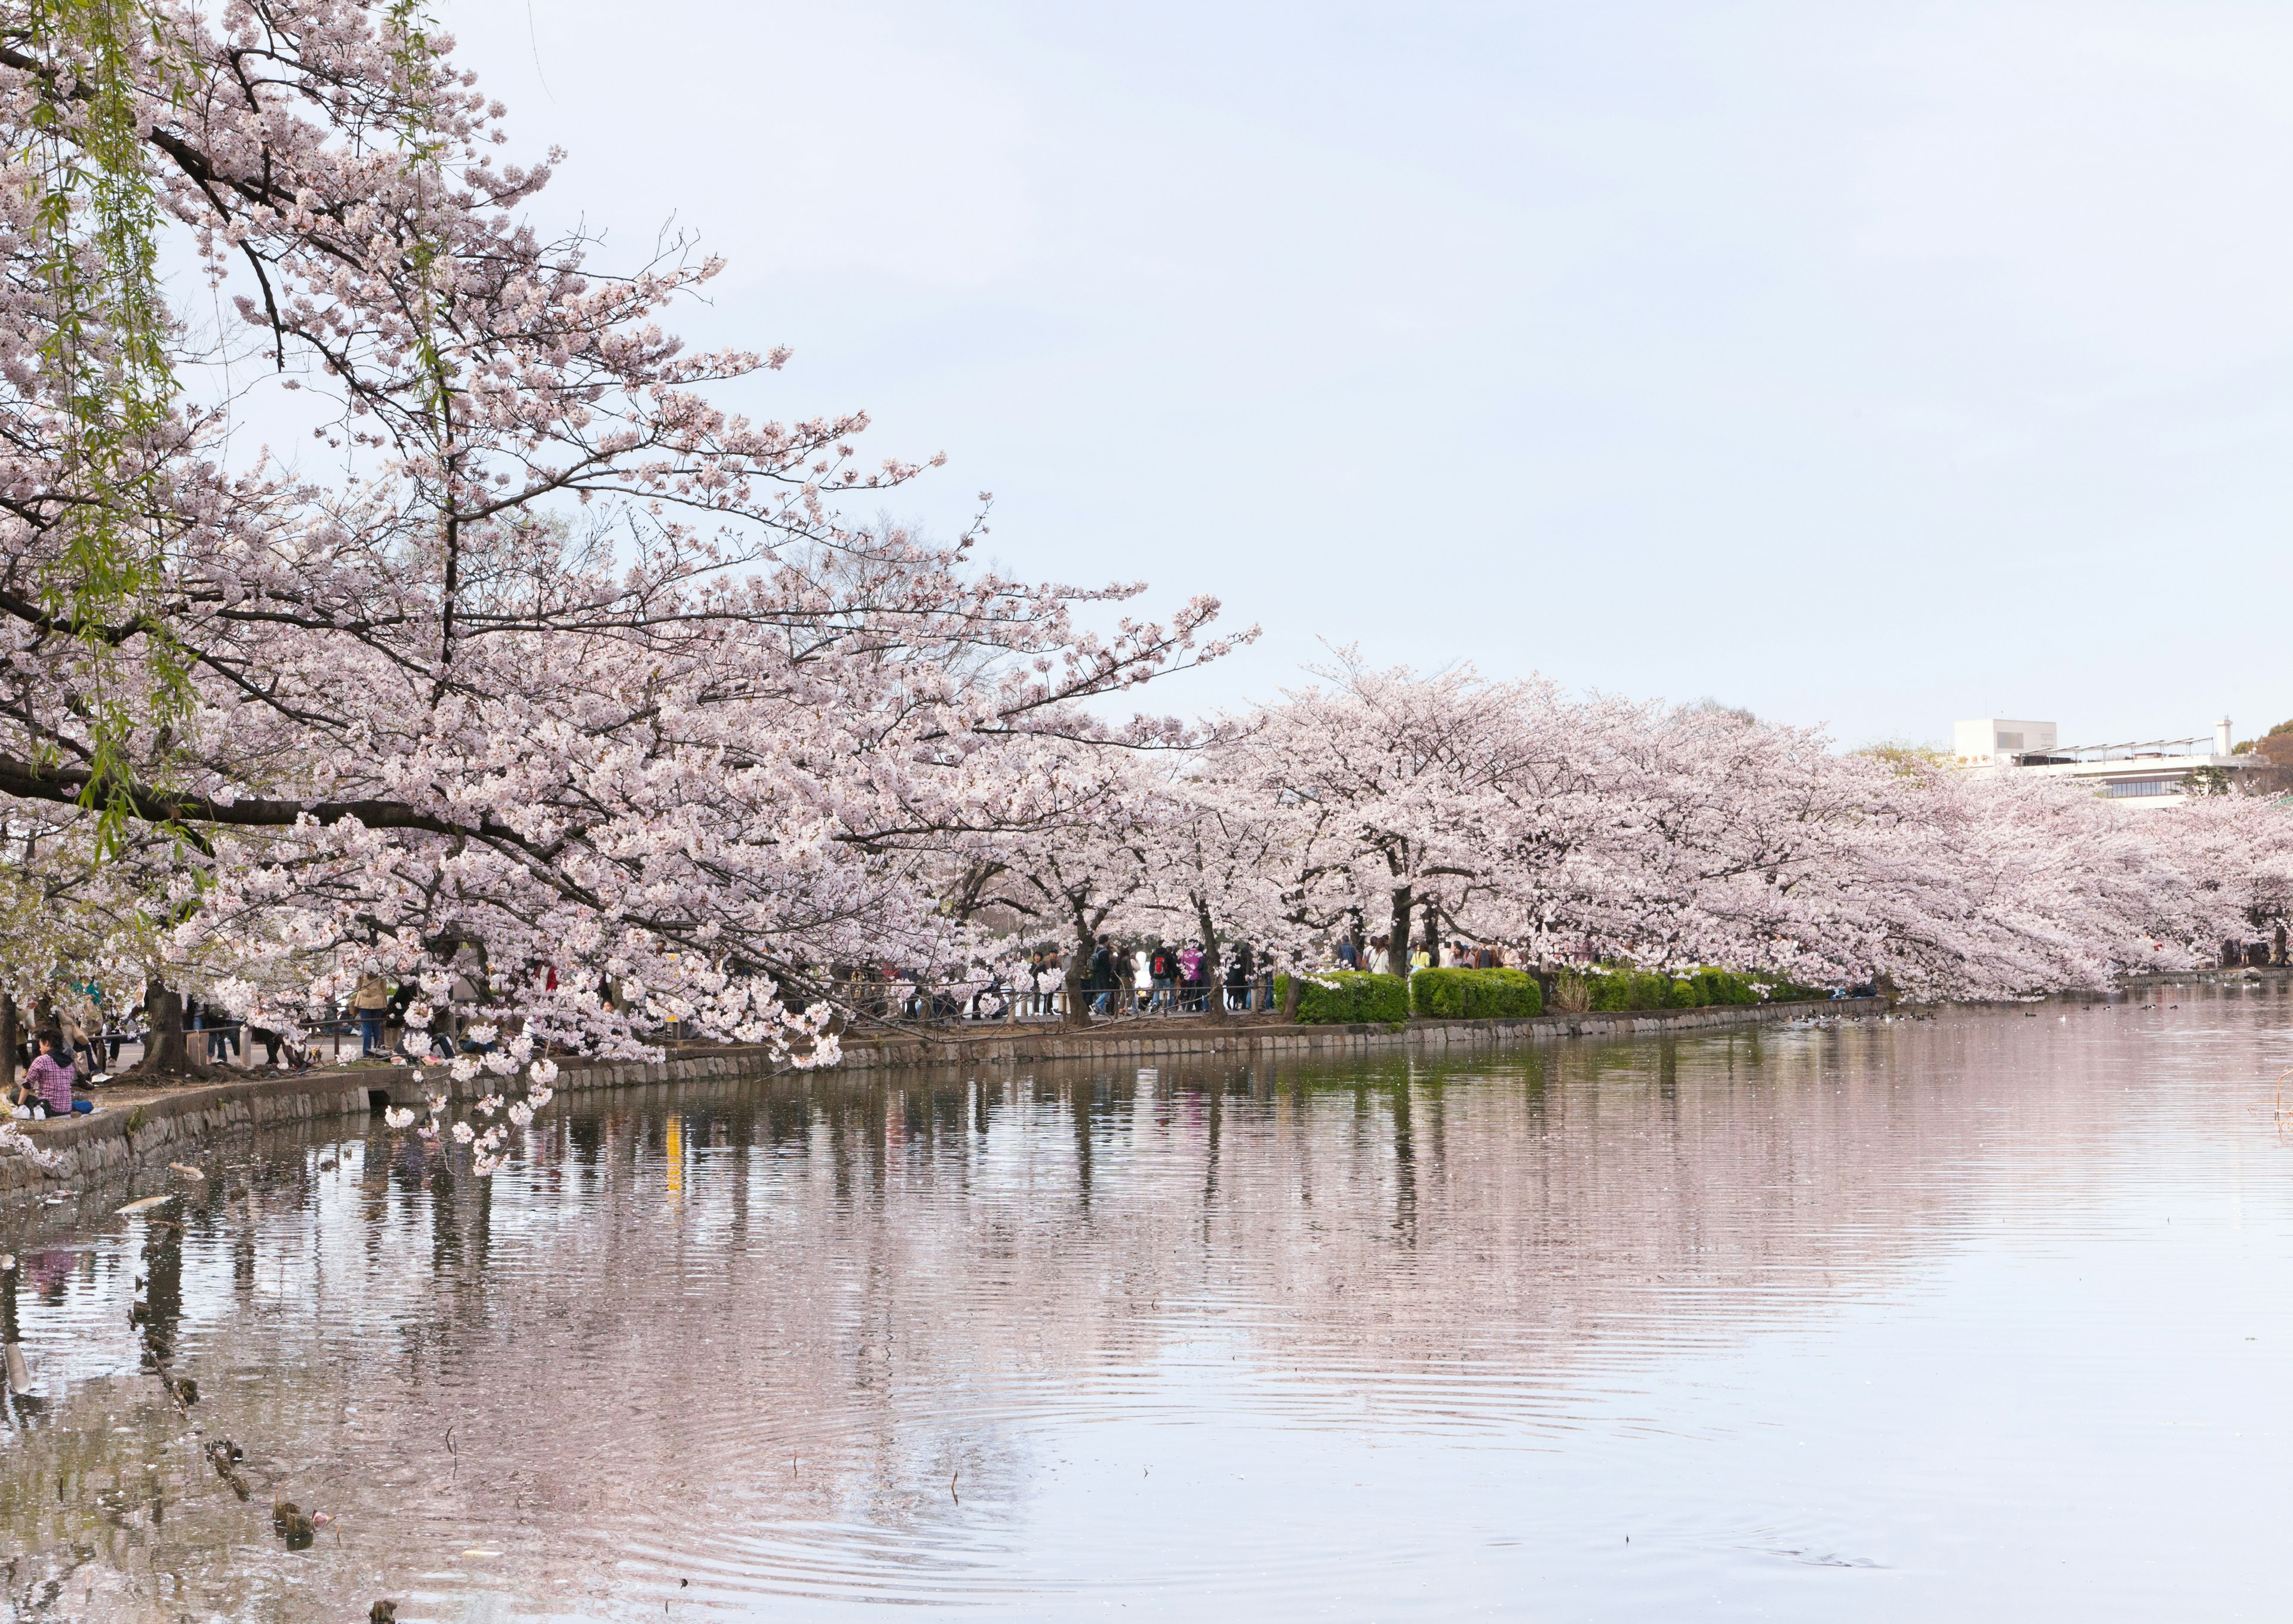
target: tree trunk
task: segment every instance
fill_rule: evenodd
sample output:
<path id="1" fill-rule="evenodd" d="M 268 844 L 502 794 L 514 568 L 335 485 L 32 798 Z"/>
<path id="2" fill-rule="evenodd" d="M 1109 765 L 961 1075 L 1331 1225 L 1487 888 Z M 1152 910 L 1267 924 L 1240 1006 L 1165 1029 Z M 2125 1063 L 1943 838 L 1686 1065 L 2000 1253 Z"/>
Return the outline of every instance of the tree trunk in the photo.
<path id="1" fill-rule="evenodd" d="M 1207 901 L 1199 898 L 1195 900 L 1198 931 L 1203 946 L 1201 967 L 1204 1001 L 1203 1018 L 1212 1022 L 1222 1022 L 1227 1019 L 1226 995 L 1221 969 L 1220 943 Z"/>
<path id="2" fill-rule="evenodd" d="M 183 1026 L 183 1006 L 181 996 L 155 979 L 148 983 L 144 1004 L 146 1034 L 144 1056 L 134 1070 L 139 1073 L 205 1076 L 209 1070 L 205 1054 L 192 1054 Z"/>
<path id="3" fill-rule="evenodd" d="M 0 994 L 0 1088 L 12 1089 L 15 1082 L 16 1054 L 19 1039 L 17 1006 L 12 995 Z"/>
<path id="4" fill-rule="evenodd" d="M 1408 972 L 1409 949 L 1416 898 L 1411 886 L 1396 886 L 1391 893 L 1391 921 L 1389 936 L 1389 972 L 1406 977 Z"/>
<path id="5" fill-rule="evenodd" d="M 1080 1030 L 1090 1025 L 1089 1005 L 1091 995 L 1085 987 L 1097 946 L 1096 933 L 1079 909 L 1074 915 L 1077 949 L 1070 957 L 1065 979 L 1065 1006 L 1061 1018 L 1063 1027 Z"/>

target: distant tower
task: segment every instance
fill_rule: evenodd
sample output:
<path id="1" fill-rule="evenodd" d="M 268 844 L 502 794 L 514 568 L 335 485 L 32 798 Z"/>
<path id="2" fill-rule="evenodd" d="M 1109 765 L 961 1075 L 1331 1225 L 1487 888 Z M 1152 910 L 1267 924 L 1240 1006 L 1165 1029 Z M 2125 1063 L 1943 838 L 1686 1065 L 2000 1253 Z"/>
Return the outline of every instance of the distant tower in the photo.
<path id="1" fill-rule="evenodd" d="M 2216 723 L 2215 731 L 2215 754 L 2219 756 L 2229 756 L 2232 752 L 2232 731 L 2231 719 L 2224 717 Z"/>

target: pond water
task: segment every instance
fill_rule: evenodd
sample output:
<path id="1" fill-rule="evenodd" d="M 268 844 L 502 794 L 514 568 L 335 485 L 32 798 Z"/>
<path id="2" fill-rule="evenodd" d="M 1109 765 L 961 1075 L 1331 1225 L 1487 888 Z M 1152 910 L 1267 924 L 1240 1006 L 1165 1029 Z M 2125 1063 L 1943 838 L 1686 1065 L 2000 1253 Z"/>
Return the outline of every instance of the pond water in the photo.
<path id="1" fill-rule="evenodd" d="M 204 1184 L 164 1173 L 9 1224 L 6 1313 L 35 1376 L 0 1436 L 1 1619 L 347 1620 L 391 1596 L 401 1620 L 824 1619 L 890 1602 L 1007 1617 L 2028 1620 L 2281 1617 L 2293 1495 L 2293 1127 L 2280 1126 L 2273 1079 L 2293 1059 L 2293 1001 L 2277 982 L 2147 990 L 2131 1000 L 1521 1050 L 1466 1064 L 859 1078 L 563 1097 L 515 1165 L 489 1183 L 361 1123 L 252 1138 L 206 1155 Z M 302 1550 L 272 1531 L 274 1496 L 333 1517 Z M 244 1504 L 200 1453 L 220 1437 L 243 1450 Z M 115 1216 L 127 1199 L 172 1187 L 192 1192 L 175 1207 Z M 187 1418 L 164 1391 L 153 1358 L 199 1388 Z"/>

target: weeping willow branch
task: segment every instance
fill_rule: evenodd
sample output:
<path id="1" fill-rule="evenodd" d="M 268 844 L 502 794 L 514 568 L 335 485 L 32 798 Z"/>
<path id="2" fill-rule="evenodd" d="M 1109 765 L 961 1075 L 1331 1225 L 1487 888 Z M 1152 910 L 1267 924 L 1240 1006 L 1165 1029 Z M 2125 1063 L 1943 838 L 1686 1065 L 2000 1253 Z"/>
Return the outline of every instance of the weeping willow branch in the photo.
<path id="1" fill-rule="evenodd" d="M 142 724 L 165 734 L 191 711 L 189 658 L 151 610 L 164 593 L 168 574 L 164 494 L 158 471 L 177 387 L 168 357 L 169 323 L 157 282 L 158 205 L 146 165 L 142 97 L 179 95 L 183 79 L 159 19 L 133 0 L 32 0 L 31 35 L 45 89 L 29 120 L 36 272 L 49 313 L 38 350 L 53 379 L 62 430 L 51 544 L 37 586 L 49 618 L 66 624 L 143 622 L 149 629 L 129 645 L 81 642 L 77 658 L 93 749 L 82 804 L 99 812 L 98 854 L 117 854 L 137 814 L 129 793 L 128 740 Z"/>
<path id="2" fill-rule="evenodd" d="M 423 389 L 422 404 L 434 420 L 440 540 L 444 563 L 440 621 L 441 653 L 430 701 L 433 706 L 447 694 L 453 659 L 460 582 L 459 454 L 458 450 L 452 371 L 438 338 L 442 327 L 450 326 L 452 263 L 423 216 L 430 196 L 438 190 L 435 170 L 444 149 L 432 112 L 435 71 L 426 13 L 417 0 L 393 0 L 388 15 L 396 44 L 392 54 L 405 111 L 398 133 L 409 156 L 414 199 L 409 212 L 412 307 L 409 311 Z"/>

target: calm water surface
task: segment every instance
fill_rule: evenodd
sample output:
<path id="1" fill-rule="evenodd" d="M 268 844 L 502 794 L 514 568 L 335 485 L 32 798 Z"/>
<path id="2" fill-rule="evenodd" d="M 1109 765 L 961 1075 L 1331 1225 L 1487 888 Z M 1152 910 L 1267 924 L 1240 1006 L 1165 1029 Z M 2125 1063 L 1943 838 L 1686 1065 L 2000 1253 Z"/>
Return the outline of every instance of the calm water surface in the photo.
<path id="1" fill-rule="evenodd" d="M 1455 1066 L 1378 1063 L 1348 1071 L 1076 1071 L 566 1096 L 516 1167 L 488 1183 L 384 1132 L 278 1134 L 215 1149 L 204 1186 L 148 1177 L 5 1225 L 22 1262 L 2 1305 L 31 1362 L 37 1396 L 12 1401 L 0 1441 L 1 1619 L 356 1620 L 386 1595 L 407 1620 L 831 1619 L 895 1603 L 1001 1618 L 2027 1620 L 2283 1618 L 2293 1597 L 2293 1131 L 2278 1124 L 2273 1079 L 2293 1058 L 2293 1000 L 2271 987 L 2164 990 L 2135 1002 L 1549 1048 Z M 336 1518 L 299 1552 L 271 1531 L 274 1494 Z M 255 1499 L 240 1503 L 199 1453 L 219 1435 L 241 1447 Z M 155 1350 L 199 1385 L 196 1436 L 150 1369 Z M 197 1190 L 166 1218 L 113 1208 L 169 1185 Z"/>

